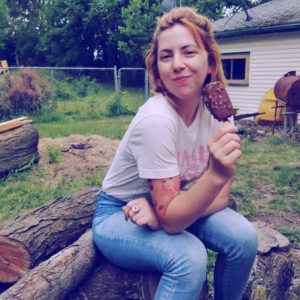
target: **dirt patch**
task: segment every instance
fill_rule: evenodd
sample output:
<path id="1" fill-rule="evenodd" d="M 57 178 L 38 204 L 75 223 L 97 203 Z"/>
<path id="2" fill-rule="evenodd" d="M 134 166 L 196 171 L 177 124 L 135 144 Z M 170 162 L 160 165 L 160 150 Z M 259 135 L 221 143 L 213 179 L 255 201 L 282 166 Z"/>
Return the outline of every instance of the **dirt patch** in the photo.
<path id="1" fill-rule="evenodd" d="M 48 138 L 40 139 L 38 148 L 39 148 L 40 161 L 38 163 L 45 166 L 45 174 L 50 185 L 54 185 L 65 176 L 74 177 L 82 177 L 86 175 L 94 175 L 99 174 L 99 170 L 104 175 L 111 163 L 120 141 L 116 140 L 112 140 L 104 137 L 95 135 L 88 137 L 77 135 L 71 135 L 71 136 L 52 139 L 53 138 Z M 59 163 L 49 163 L 49 148 L 53 147 L 60 150 L 59 159 Z"/>

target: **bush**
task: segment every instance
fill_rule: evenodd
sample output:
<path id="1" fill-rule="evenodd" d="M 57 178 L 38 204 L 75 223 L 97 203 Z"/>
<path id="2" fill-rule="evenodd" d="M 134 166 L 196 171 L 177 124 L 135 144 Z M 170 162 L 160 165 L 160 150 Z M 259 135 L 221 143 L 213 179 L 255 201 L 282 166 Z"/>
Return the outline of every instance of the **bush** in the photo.
<path id="1" fill-rule="evenodd" d="M 134 112 L 130 110 L 127 104 L 123 104 L 122 101 L 122 94 L 125 94 L 123 93 L 118 93 L 120 94 L 115 94 L 110 98 L 107 106 L 106 115 L 109 117 L 114 117 L 122 115 L 129 115 L 134 114 Z"/>
<path id="2" fill-rule="evenodd" d="M 34 113 L 40 111 L 50 98 L 50 83 L 39 75 L 37 73 L 35 70 L 25 69 L 12 73 L 7 74 L 2 83 L 0 81 L 0 117 L 8 117 L 18 115 L 22 113 Z"/>

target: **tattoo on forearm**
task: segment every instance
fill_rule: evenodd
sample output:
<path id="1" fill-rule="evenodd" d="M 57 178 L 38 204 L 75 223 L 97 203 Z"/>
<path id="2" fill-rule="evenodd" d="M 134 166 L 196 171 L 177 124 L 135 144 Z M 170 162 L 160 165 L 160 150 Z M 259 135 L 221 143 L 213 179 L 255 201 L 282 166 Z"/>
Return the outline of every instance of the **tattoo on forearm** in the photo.
<path id="1" fill-rule="evenodd" d="M 154 179 L 149 181 L 149 186 L 150 192 L 152 195 L 154 207 L 155 207 L 158 214 L 160 215 L 164 215 L 169 204 L 179 193 L 179 187 L 180 185 L 179 180 L 180 182 L 179 176 L 175 176 L 177 177 L 173 177 L 165 179 Z"/>

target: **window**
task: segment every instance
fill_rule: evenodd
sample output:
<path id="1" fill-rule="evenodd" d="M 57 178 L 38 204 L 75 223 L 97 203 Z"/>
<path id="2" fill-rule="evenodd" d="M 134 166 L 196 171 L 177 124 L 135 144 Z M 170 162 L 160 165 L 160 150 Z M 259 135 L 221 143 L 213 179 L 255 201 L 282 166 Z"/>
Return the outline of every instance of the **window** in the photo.
<path id="1" fill-rule="evenodd" d="M 248 52 L 246 53 L 234 53 L 222 54 L 222 63 L 225 76 L 229 85 L 248 85 L 249 83 L 249 71 L 250 53 Z"/>

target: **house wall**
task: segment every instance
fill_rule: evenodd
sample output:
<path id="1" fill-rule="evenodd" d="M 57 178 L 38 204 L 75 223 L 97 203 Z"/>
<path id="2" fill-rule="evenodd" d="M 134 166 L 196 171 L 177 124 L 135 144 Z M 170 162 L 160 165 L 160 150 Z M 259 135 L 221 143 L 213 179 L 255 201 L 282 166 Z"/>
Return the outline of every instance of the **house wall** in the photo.
<path id="1" fill-rule="evenodd" d="M 281 33 L 279 34 L 266 34 L 231 38 L 222 40 L 218 40 L 219 45 L 222 53 L 239 52 L 250 52 L 249 86 L 228 86 L 228 92 L 232 100 L 234 107 L 239 109 L 238 114 L 250 113 L 257 112 L 261 101 L 264 95 L 270 88 L 274 88 L 275 83 L 288 71 L 295 70 L 300 76 L 300 30 L 298 31 Z"/>

